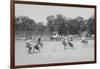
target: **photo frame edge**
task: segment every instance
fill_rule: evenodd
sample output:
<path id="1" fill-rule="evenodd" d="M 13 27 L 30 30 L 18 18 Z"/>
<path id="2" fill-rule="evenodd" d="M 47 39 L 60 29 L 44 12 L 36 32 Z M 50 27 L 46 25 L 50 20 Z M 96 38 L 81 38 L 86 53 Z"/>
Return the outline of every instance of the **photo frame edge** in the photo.
<path id="1" fill-rule="evenodd" d="M 10 35 L 11 33 L 10 38 L 10 67 L 11 69 L 18 68 L 22 68 L 26 67 L 24 68 L 31 67 L 41 67 L 50 66 L 54 66 L 67 65 L 72 65 L 81 64 L 85 64 L 96 63 L 96 37 L 97 39 L 96 35 L 97 37 L 96 32 L 96 5 L 87 5 L 73 4 L 67 4 L 63 3 L 65 4 L 61 3 L 56 3 L 42 2 L 36 2 L 32 1 L 32 3 L 29 1 L 15 1 L 17 0 L 13 1 L 14 0 L 10 1 L 10 21 L 11 19 L 10 24 L 11 22 L 10 27 L 11 25 L 10 30 Z M 38 3 L 42 5 L 45 4 L 47 5 L 48 3 L 51 7 L 51 5 L 55 6 L 53 5 L 57 6 L 55 5 L 59 6 L 62 5 L 63 6 L 67 6 L 67 5 L 71 7 L 74 6 L 81 7 L 79 6 L 86 7 L 88 6 L 88 8 L 94 8 L 95 10 L 94 9 L 95 13 L 94 11 L 95 21 L 95 27 L 94 25 L 95 31 L 95 41 L 94 39 L 95 44 L 94 48 L 95 52 L 93 53 L 95 53 L 94 57 L 94 61 L 85 62 L 81 62 L 77 63 L 79 62 L 71 63 L 65 63 L 51 64 L 45 64 L 41 65 L 43 64 L 39 65 L 27 65 L 15 66 L 15 38 L 14 40 L 15 34 L 14 36 L 15 32 L 14 25 L 13 23 L 16 21 L 14 21 L 15 9 L 15 3 L 19 3 L 22 4 L 20 3 L 24 4 L 22 3 L 27 4 L 27 2 L 33 4 L 34 4 L 34 3 L 38 5 Z"/>

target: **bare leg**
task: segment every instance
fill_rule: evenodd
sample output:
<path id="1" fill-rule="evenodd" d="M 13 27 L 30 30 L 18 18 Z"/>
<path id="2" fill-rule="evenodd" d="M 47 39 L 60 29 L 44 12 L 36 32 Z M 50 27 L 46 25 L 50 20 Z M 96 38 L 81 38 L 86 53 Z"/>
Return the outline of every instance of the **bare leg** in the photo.
<path id="1" fill-rule="evenodd" d="M 31 54 L 32 47 L 30 47 L 29 50 L 29 54 Z"/>
<path id="2" fill-rule="evenodd" d="M 64 49 L 66 49 L 66 46 L 64 46 Z"/>

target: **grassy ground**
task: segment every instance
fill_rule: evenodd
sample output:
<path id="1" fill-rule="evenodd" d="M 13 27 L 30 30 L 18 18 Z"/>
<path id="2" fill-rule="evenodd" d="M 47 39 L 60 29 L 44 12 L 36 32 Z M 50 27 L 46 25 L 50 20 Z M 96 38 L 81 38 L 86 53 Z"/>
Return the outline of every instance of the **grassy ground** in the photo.
<path id="1" fill-rule="evenodd" d="M 65 51 L 61 41 L 53 41 L 47 40 L 49 41 L 44 40 L 43 43 L 44 46 L 39 53 L 34 53 L 29 55 L 27 52 L 28 49 L 25 47 L 25 42 L 27 41 L 23 40 L 16 40 L 15 45 L 15 64 L 17 65 L 21 65 L 36 64 L 40 64 L 55 63 L 69 62 L 73 62 L 86 61 L 93 61 L 94 59 L 94 43 L 93 39 L 89 40 L 88 41 L 88 46 L 84 46 L 81 42 L 80 44 L 81 40 L 79 39 L 73 39 L 75 40 L 71 42 L 74 44 L 75 48 L 72 48 L 68 47 Z"/>

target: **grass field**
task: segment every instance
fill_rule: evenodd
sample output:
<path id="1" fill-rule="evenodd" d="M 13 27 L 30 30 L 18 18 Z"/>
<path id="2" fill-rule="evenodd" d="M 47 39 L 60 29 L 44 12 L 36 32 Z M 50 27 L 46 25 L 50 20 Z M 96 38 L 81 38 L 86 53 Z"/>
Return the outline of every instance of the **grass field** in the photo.
<path id="1" fill-rule="evenodd" d="M 58 63 L 69 62 L 73 62 L 88 61 L 93 61 L 94 59 L 94 41 L 93 39 L 89 40 L 88 41 L 88 46 L 85 46 L 82 44 L 80 39 L 77 40 L 72 41 L 72 43 L 73 43 L 75 47 L 73 48 L 68 47 L 65 51 L 64 48 L 61 42 L 62 41 L 43 41 L 43 48 L 40 49 L 42 50 L 38 53 L 28 54 L 27 51 L 28 50 L 25 46 L 25 42 L 27 41 L 24 40 L 16 40 L 15 43 L 15 65 L 26 65 L 30 64 L 28 65 L 32 64 L 30 65 L 35 64 L 41 64 Z"/>

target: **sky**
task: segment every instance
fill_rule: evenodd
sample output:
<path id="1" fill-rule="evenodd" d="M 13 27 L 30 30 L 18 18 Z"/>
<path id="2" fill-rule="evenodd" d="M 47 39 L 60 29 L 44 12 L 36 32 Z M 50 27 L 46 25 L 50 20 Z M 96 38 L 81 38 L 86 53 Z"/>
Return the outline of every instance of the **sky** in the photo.
<path id="1" fill-rule="evenodd" d="M 27 16 L 31 18 L 37 22 L 42 22 L 46 24 L 47 20 L 46 22 L 46 17 L 50 15 L 52 15 L 56 16 L 57 14 L 61 14 L 65 16 L 66 17 L 74 18 L 80 16 L 84 17 L 84 19 L 88 19 L 90 17 L 94 14 L 94 8 L 87 8 L 73 7 L 69 7 L 65 6 L 67 7 L 55 6 L 40 5 L 36 5 L 22 4 L 15 4 L 15 16 Z"/>

